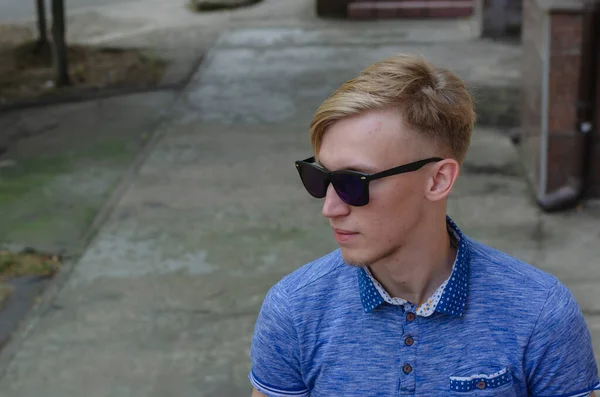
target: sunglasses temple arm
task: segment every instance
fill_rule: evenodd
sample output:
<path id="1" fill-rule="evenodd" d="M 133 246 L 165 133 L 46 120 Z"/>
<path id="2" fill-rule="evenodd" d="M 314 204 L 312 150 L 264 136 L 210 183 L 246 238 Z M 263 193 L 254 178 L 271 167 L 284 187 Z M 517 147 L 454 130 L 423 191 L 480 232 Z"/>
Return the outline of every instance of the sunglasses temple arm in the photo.
<path id="1" fill-rule="evenodd" d="M 420 160 L 415 162 L 397 167 L 374 174 L 370 175 L 367 179 L 372 180 L 378 179 L 389 176 L 415 171 L 430 163 L 440 161 L 443 159 L 439 158 L 432 158 L 430 159 Z"/>

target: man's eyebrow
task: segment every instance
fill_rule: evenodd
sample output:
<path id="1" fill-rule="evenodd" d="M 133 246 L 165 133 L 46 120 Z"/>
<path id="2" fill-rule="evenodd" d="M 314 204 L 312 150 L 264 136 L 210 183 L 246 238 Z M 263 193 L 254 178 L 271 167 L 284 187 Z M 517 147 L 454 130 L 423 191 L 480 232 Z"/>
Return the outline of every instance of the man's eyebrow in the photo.
<path id="1" fill-rule="evenodd" d="M 370 174 L 374 174 L 378 172 L 375 168 L 367 165 L 356 164 L 358 165 L 353 165 L 343 168 L 346 170 L 355 171 Z"/>
<path id="2" fill-rule="evenodd" d="M 328 171 L 339 171 L 341 170 L 354 171 L 371 174 L 377 173 L 377 171 L 374 167 L 363 164 L 357 163 L 352 164 L 352 163 L 348 165 L 335 170 L 331 170 L 326 167 L 318 160 L 316 162 L 319 166 Z"/>

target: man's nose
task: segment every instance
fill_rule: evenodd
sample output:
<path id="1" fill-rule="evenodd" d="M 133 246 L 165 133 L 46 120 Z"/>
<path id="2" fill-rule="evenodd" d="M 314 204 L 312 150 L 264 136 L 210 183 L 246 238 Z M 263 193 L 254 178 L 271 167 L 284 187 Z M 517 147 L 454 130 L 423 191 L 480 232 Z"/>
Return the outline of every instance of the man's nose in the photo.
<path id="1" fill-rule="evenodd" d="M 324 217 L 329 218 L 333 218 L 346 215 L 350 212 L 350 206 L 345 203 L 339 196 L 335 190 L 332 184 L 330 184 L 327 189 L 326 195 L 324 199 L 322 213 Z"/>

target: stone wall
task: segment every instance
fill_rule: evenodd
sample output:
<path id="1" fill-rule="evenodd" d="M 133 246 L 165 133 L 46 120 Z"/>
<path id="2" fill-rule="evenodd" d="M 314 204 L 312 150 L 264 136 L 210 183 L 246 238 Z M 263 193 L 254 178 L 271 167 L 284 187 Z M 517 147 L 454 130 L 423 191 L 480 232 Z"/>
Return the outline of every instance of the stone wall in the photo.
<path id="1" fill-rule="evenodd" d="M 583 19 L 581 13 L 552 12 L 550 16 L 550 47 L 549 62 L 548 121 L 547 129 L 548 139 L 548 163 L 547 192 L 555 192 L 562 187 L 570 185 L 576 177 L 582 174 L 583 158 L 583 138 L 577 127 L 577 104 L 579 92 L 580 66 L 582 42 L 582 33 Z"/>
<path id="2" fill-rule="evenodd" d="M 524 0 L 522 40 L 523 51 L 522 64 L 522 77 L 523 81 L 522 92 L 522 113 L 521 117 L 522 131 L 520 150 L 528 178 L 537 187 L 537 182 L 540 178 L 540 161 L 539 163 L 541 145 L 543 93 L 542 76 L 546 54 L 545 41 L 545 29 L 548 23 L 548 16 L 540 11 L 536 0 Z"/>

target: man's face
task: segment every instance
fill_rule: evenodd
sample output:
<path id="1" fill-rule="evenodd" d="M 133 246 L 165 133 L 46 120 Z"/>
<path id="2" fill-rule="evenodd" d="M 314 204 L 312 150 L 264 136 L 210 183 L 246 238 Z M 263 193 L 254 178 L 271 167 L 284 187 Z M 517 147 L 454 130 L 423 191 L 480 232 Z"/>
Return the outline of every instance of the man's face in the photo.
<path id="1" fill-rule="evenodd" d="M 422 218 L 427 204 L 425 196 L 427 172 L 426 168 L 413 172 L 392 176 L 372 181 L 369 185 L 370 200 L 366 206 L 352 207 L 343 202 L 330 183 L 323 205 L 322 213 L 329 220 L 345 261 L 352 265 L 371 265 L 392 255 L 406 243 L 410 233 Z M 381 111 L 367 111 L 360 115 L 338 121 L 325 133 L 317 158 L 320 164 L 330 171 L 345 170 L 354 170 L 369 173 L 374 173 L 435 155 L 435 150 L 426 140 L 405 127 L 400 112 L 391 110 Z"/>

